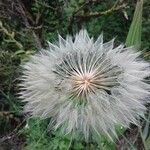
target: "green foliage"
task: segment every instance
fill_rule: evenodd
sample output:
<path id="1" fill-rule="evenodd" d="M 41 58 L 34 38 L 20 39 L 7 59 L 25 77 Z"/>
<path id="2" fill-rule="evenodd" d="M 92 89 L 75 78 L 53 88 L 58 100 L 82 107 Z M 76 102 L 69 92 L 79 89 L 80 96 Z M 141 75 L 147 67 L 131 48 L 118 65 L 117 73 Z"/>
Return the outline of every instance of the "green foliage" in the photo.
<path id="1" fill-rule="evenodd" d="M 115 150 L 115 143 L 111 141 L 108 141 L 107 138 L 97 136 L 97 144 L 94 140 L 86 142 L 82 139 L 80 135 L 77 134 L 77 133 L 73 136 L 69 134 L 67 135 L 63 135 L 59 130 L 55 131 L 48 131 L 47 127 L 48 125 L 48 120 L 42 121 L 38 118 L 33 118 L 35 119 L 29 119 L 25 127 L 21 132 L 23 132 L 26 136 L 26 141 L 27 147 L 26 145 L 25 150 L 67 150 L 71 149 L 76 150 L 83 150 L 84 148 L 88 150 L 97 150 L 101 148 L 104 150 Z"/>

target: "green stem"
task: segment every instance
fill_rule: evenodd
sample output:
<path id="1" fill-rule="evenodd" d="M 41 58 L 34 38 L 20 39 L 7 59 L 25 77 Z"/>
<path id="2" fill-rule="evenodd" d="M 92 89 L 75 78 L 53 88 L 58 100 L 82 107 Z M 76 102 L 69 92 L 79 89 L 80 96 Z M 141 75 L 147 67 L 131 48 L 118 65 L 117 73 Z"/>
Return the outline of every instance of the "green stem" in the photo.
<path id="1" fill-rule="evenodd" d="M 145 150 L 149 150 L 148 149 L 146 145 L 145 140 L 144 140 L 141 128 L 139 126 L 139 131 L 141 136 L 142 142 Z"/>

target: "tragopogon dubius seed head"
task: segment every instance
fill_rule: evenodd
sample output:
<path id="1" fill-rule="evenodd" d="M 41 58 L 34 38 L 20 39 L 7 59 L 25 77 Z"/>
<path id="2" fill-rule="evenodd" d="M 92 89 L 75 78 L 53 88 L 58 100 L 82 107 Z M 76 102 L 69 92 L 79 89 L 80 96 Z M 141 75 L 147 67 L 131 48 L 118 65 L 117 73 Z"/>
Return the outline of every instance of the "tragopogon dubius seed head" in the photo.
<path id="1" fill-rule="evenodd" d="M 49 43 L 49 50 L 42 50 L 37 54 L 31 57 L 30 61 L 23 65 L 23 75 L 21 79 L 22 81 L 20 85 L 21 87 L 20 97 L 27 102 L 25 106 L 25 111 L 30 113 L 34 116 L 38 116 L 42 118 L 51 118 L 55 129 L 62 127 L 65 133 L 69 133 L 77 130 L 83 133 L 86 139 L 91 135 L 95 133 L 100 134 L 104 134 L 112 138 L 112 136 L 116 135 L 115 126 L 118 124 L 129 128 L 130 123 L 139 124 L 139 118 L 143 116 L 146 109 L 144 105 L 149 101 L 149 92 L 150 86 L 147 84 L 145 79 L 150 75 L 149 65 L 150 64 L 139 58 L 141 53 L 135 51 L 133 47 L 124 48 L 124 44 L 114 48 L 114 39 L 106 43 L 103 43 L 103 37 L 101 34 L 96 41 L 89 37 L 86 30 L 82 30 L 76 35 L 74 41 L 71 36 L 67 36 L 66 40 L 59 36 L 59 41 L 56 45 Z"/>

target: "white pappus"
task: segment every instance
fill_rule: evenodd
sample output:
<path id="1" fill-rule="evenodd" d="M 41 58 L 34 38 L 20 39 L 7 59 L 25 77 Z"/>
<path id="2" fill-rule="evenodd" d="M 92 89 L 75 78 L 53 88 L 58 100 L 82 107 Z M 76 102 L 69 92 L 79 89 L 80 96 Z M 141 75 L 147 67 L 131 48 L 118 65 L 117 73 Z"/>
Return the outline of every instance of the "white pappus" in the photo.
<path id="1" fill-rule="evenodd" d="M 111 138 L 116 135 L 115 125 L 120 125 L 128 128 L 131 123 L 139 125 L 139 118 L 144 116 L 146 109 L 145 104 L 149 102 L 150 91 L 149 93 L 150 86 L 146 83 L 146 79 L 150 74 L 149 63 L 140 58 L 141 52 L 137 52 L 133 47 L 129 47 L 125 48 L 124 45 L 120 45 L 114 48 L 114 39 L 104 44 L 102 33 L 95 42 L 92 37 L 90 38 L 86 30 L 81 30 L 75 37 L 67 36 L 65 40 L 60 36 L 57 44 L 49 43 L 49 47 L 48 50 L 43 50 L 31 57 L 29 61 L 23 65 L 23 74 L 21 78 L 20 90 L 20 98 L 26 102 L 25 108 L 25 112 L 29 112 L 33 116 L 37 116 L 43 118 L 51 118 L 55 129 L 62 127 L 65 133 L 70 133 L 78 130 L 78 131 L 82 133 L 86 139 L 94 133 L 106 135 Z"/>

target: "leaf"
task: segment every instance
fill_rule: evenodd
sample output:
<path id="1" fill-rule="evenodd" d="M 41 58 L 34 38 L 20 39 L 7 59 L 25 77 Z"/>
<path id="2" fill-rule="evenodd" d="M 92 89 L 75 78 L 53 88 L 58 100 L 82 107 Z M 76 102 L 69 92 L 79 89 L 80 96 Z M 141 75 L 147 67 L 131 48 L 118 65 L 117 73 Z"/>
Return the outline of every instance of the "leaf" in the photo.
<path id="1" fill-rule="evenodd" d="M 136 6 L 132 22 L 127 36 L 126 42 L 126 46 L 135 46 L 135 48 L 139 49 L 141 45 L 141 37 L 142 21 L 142 16 L 143 4 L 143 0 L 138 0 Z"/>

